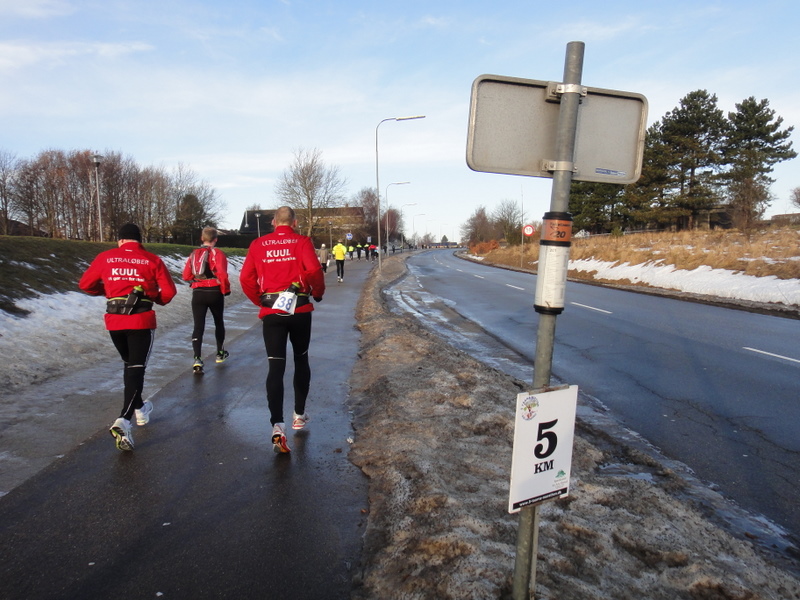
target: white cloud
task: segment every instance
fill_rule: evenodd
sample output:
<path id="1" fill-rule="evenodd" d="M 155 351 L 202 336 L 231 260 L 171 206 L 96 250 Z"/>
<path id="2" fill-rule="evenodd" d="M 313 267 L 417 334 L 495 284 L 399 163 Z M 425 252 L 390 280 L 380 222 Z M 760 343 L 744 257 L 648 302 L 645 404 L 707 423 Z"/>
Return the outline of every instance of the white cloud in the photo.
<path id="1" fill-rule="evenodd" d="M 263 33 L 270 39 L 276 42 L 283 42 L 285 41 L 283 37 L 278 29 L 274 27 L 263 27 L 259 29 Z"/>
<path id="2" fill-rule="evenodd" d="M 656 27 L 642 23 L 641 18 L 632 16 L 621 19 L 613 20 L 605 23 L 595 20 L 583 20 L 560 27 L 552 31 L 549 37 L 559 40 L 580 40 L 588 43 L 595 42 L 605 42 L 622 39 L 626 36 L 631 37 L 640 37 Z"/>
<path id="3" fill-rule="evenodd" d="M 419 20 L 419 24 L 424 27 L 430 27 L 438 29 L 444 29 L 449 27 L 451 23 L 450 19 L 446 18 L 430 16 L 425 16 Z"/>
<path id="4" fill-rule="evenodd" d="M 0 0 L 0 16 L 5 16 L 36 19 L 68 15 L 76 10 L 68 0 Z"/>
<path id="5" fill-rule="evenodd" d="M 149 44 L 138 42 L 108 43 L 56 42 L 26 43 L 22 42 L 0 42 L 0 71 L 4 70 L 8 71 L 22 69 L 41 63 L 49 65 L 62 64 L 74 58 L 88 56 L 97 56 L 108 59 L 134 53 L 150 51 L 154 48 Z"/>

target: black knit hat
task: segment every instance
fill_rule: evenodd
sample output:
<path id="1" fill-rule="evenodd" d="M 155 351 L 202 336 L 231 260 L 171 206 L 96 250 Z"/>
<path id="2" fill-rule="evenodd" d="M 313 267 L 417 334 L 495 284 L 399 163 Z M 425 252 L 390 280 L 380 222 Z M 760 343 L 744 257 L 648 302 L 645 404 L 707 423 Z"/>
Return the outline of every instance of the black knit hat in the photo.
<path id="1" fill-rule="evenodd" d="M 142 239 L 140 230 L 138 226 L 132 223 L 124 224 L 120 229 L 118 239 L 123 240 L 121 239 L 135 240 L 141 242 Z"/>

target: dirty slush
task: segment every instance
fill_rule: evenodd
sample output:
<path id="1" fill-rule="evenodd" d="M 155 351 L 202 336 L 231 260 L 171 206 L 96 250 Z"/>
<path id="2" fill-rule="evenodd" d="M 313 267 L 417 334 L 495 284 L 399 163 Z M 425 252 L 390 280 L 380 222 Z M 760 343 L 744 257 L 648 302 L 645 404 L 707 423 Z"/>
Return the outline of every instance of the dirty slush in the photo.
<path id="1" fill-rule="evenodd" d="M 363 561 L 354 581 L 354 600 L 385 598 L 482 600 L 511 597 L 518 517 L 507 512 L 516 394 L 531 386 L 483 364 L 446 343 L 409 316 L 392 313 L 382 290 L 407 274 L 402 257 L 392 257 L 370 275 L 356 314 L 361 332 L 360 353 L 351 378 L 351 406 L 354 416 L 355 439 L 349 456 L 369 477 L 370 512 L 364 540 Z M 619 599 L 714 600 L 800 599 L 800 581 L 741 536 L 733 536 L 714 523 L 707 506 L 682 494 L 687 484 L 681 474 L 592 424 L 578 419 L 569 497 L 542 504 L 538 557 L 536 598 L 555 600 Z"/>

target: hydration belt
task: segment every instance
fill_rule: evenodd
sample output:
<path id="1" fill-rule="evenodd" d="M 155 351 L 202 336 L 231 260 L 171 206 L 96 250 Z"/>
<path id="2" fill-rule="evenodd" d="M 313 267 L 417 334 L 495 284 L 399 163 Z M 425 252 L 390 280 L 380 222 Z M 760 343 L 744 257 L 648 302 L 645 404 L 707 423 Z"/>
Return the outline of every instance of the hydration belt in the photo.
<path id="1" fill-rule="evenodd" d="M 149 311 L 153 309 L 153 300 L 142 298 L 132 306 L 127 296 L 108 299 L 107 301 L 106 314 L 117 314 L 126 315 L 137 314 Z"/>

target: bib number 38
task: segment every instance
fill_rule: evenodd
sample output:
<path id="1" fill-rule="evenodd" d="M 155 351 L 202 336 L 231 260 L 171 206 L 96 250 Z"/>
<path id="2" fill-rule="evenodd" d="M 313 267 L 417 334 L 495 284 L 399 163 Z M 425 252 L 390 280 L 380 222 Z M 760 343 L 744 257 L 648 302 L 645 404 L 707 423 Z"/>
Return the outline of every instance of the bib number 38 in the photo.
<path id="1" fill-rule="evenodd" d="M 296 306 L 297 298 L 297 294 L 287 291 L 283 291 L 278 297 L 274 303 L 272 308 L 289 314 L 294 314 Z"/>

